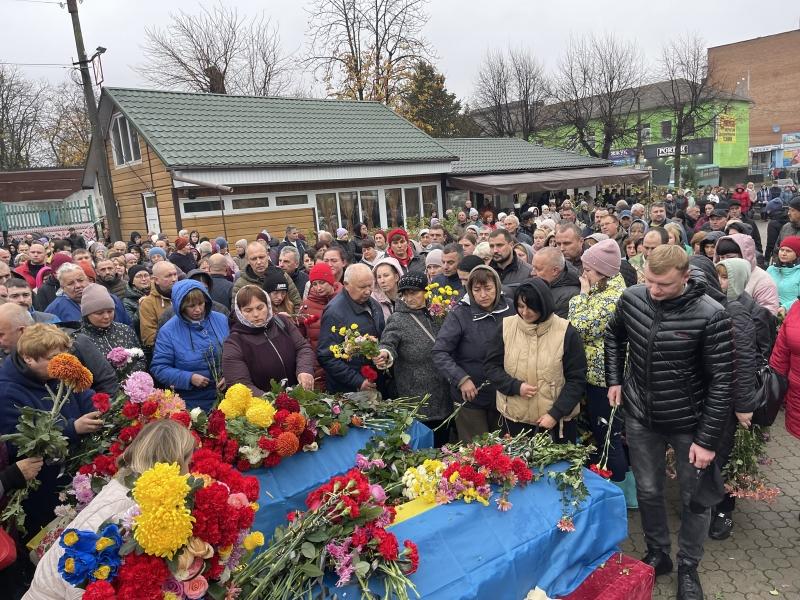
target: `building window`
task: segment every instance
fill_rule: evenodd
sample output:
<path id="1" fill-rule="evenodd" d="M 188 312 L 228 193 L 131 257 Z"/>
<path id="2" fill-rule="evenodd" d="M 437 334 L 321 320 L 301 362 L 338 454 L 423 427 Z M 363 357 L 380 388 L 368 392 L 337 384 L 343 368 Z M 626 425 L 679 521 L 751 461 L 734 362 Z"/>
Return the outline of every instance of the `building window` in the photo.
<path id="1" fill-rule="evenodd" d="M 693 116 L 688 116 L 684 119 L 683 136 L 695 136 L 695 121 Z"/>
<path id="2" fill-rule="evenodd" d="M 419 223 L 421 215 L 419 201 L 419 190 L 418 186 L 413 188 L 404 188 L 405 218 L 407 223 L 411 220 L 415 225 Z"/>
<path id="3" fill-rule="evenodd" d="M 231 203 L 233 210 L 256 209 L 261 208 L 267 208 L 269 205 L 269 201 L 268 197 L 256 198 L 245 198 L 233 199 Z"/>
<path id="4" fill-rule="evenodd" d="M 359 193 L 360 200 L 361 220 L 370 229 L 376 228 L 380 226 L 380 214 L 377 190 L 364 190 Z"/>
<path id="5" fill-rule="evenodd" d="M 437 186 L 433 185 L 422 186 L 423 212 L 425 217 L 428 218 L 432 217 L 436 213 L 438 217 L 438 201 Z"/>
<path id="6" fill-rule="evenodd" d="M 287 206 L 306 205 L 308 202 L 308 198 L 306 194 L 300 195 L 275 196 L 275 206 Z"/>
<path id="7" fill-rule="evenodd" d="M 402 190 L 399 188 L 391 188 L 384 191 L 386 206 L 386 214 L 388 226 L 390 228 L 403 227 L 404 225 L 402 201 Z"/>
<path id="8" fill-rule="evenodd" d="M 317 207 L 318 224 L 319 230 L 326 230 L 334 234 L 339 225 L 337 205 L 336 193 L 319 193 L 315 195 Z"/>
<path id="9" fill-rule="evenodd" d="M 216 199 L 214 200 L 190 201 L 183 201 L 183 213 L 199 213 L 220 211 L 222 207 L 220 200 Z"/>
<path id="10" fill-rule="evenodd" d="M 672 138 L 672 124 L 671 120 L 661 121 L 661 138 L 665 140 Z"/>
<path id="11" fill-rule="evenodd" d="M 359 220 L 358 207 L 358 192 L 352 191 L 346 191 L 344 192 L 339 192 L 339 206 L 341 227 L 345 228 L 352 233 L 354 225 Z"/>
<path id="12" fill-rule="evenodd" d="M 651 127 L 649 122 L 647 123 L 641 123 L 641 137 L 642 143 L 648 143 L 651 139 Z"/>
<path id="13" fill-rule="evenodd" d="M 118 166 L 139 162 L 141 157 L 138 135 L 133 127 L 130 127 L 127 120 L 124 116 L 120 115 L 113 120 L 110 128 L 112 140 L 113 151 L 115 163 Z"/>

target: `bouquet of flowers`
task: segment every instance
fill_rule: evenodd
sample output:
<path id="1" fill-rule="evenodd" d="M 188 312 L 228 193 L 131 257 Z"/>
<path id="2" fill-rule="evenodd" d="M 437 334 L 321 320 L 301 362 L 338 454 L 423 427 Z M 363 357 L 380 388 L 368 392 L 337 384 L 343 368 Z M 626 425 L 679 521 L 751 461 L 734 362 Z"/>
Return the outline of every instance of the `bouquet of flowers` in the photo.
<path id="1" fill-rule="evenodd" d="M 48 410 L 42 410 L 26 406 L 20 407 L 20 414 L 15 433 L 0 436 L 0 442 L 9 442 L 16 446 L 19 457 L 42 457 L 50 464 L 63 461 L 67 458 L 69 443 L 62 430 L 66 424 L 60 412 L 74 392 L 80 393 L 90 388 L 93 381 L 92 373 L 73 355 L 66 353 L 61 353 L 52 358 L 48 365 L 48 376 L 59 381 L 58 388 L 54 391 L 48 387 L 48 393 L 53 406 Z M 25 512 L 22 508 L 22 503 L 28 496 L 31 491 L 39 488 L 40 480 L 35 477 L 23 488 L 14 492 L 0 518 L 1 523 L 13 522 L 19 531 L 24 531 Z M 14 402 L 10 398 L 5 401 Z"/>
<path id="2" fill-rule="evenodd" d="M 178 464 L 157 463 L 133 482 L 130 494 L 135 504 L 119 522 L 102 524 L 99 532 L 70 529 L 64 530 L 58 542 L 65 551 L 59 562 L 59 573 L 71 585 L 85 588 L 83 599 L 165 598 L 188 599 L 235 597 L 231 575 L 264 540 L 262 533 L 249 531 L 255 516 L 259 487 L 256 478 L 243 476 L 211 451 L 199 450 L 194 457 L 189 474 L 181 474 Z"/>
<path id="3" fill-rule="evenodd" d="M 238 444 L 239 459 L 237 465 L 241 471 L 262 466 L 269 467 L 276 466 L 284 458 L 294 454 L 301 450 L 316 450 L 316 431 L 301 411 L 299 402 L 283 392 L 277 394 L 273 403 L 266 399 L 253 397 L 251 390 L 242 384 L 234 384 L 227 391 L 218 409 L 224 416 L 228 437 L 234 439 Z"/>
<path id="4" fill-rule="evenodd" d="M 754 500 L 772 502 L 781 492 L 778 487 L 769 485 L 764 476 L 760 471 L 759 466 L 769 462 L 765 450 L 765 433 L 757 425 L 750 428 L 736 427 L 734 446 L 729 459 L 723 471 L 726 480 L 725 488 L 728 493 L 737 498 L 748 498 Z"/>
<path id="5" fill-rule="evenodd" d="M 611 439 L 613 434 L 613 426 L 615 415 L 620 405 L 615 405 L 611 411 L 609 420 L 601 419 L 601 423 L 607 424 L 607 429 L 602 452 L 598 462 L 590 465 L 589 469 L 605 479 L 610 479 L 612 475 L 612 471 L 607 468 Z"/>
<path id="6" fill-rule="evenodd" d="M 448 285 L 442 286 L 437 283 L 431 283 L 426 287 L 425 296 L 428 306 L 429 313 L 434 320 L 440 323 L 443 322 L 449 311 L 457 305 L 459 299 L 460 293 Z"/>
<path id="7" fill-rule="evenodd" d="M 113 367 L 124 374 L 135 360 L 144 357 L 144 352 L 139 348 L 132 348 L 114 347 L 107 353 L 106 357 Z"/>
<path id="8" fill-rule="evenodd" d="M 475 500 L 487 507 L 493 492 L 492 484 L 500 486 L 500 496 L 496 501 L 499 509 L 505 511 L 513 507 L 507 498 L 511 489 L 517 486 L 523 486 L 533 480 L 533 475 L 524 460 L 518 457 L 511 458 L 500 443 L 486 446 L 479 445 L 463 447 L 453 452 L 445 450 L 443 460 L 427 459 L 417 468 L 409 468 L 403 476 L 402 480 L 405 486 L 404 495 L 410 499 L 420 497 L 429 502 L 444 504 L 457 500 L 462 500 L 468 504 Z"/>
<path id="9" fill-rule="evenodd" d="M 359 586 L 362 598 L 375 599 L 368 582 L 372 576 L 382 576 L 386 598 L 409 599 L 408 588 L 415 589 L 408 576 L 417 570 L 419 562 L 418 549 L 412 541 L 406 539 L 401 546 L 395 535 L 385 529 L 395 520 L 395 510 L 385 504 L 386 496 L 381 486 L 372 484 L 360 471 L 353 469 L 344 475 L 335 477 L 309 494 L 306 499 L 307 511 L 289 513 L 289 526 L 279 529 L 268 547 L 246 566 L 234 575 L 235 586 L 243 588 L 240 598 L 248 600 L 271 600 L 301 598 L 329 570 L 338 575 L 337 586 L 347 585 L 355 578 Z"/>
<path id="10" fill-rule="evenodd" d="M 331 331 L 338 334 L 344 340 L 339 344 L 330 345 L 330 349 L 336 359 L 349 360 L 358 356 L 363 356 L 367 359 L 371 359 L 379 355 L 378 339 L 371 335 L 359 333 L 357 324 L 353 323 L 349 327 L 341 326 L 337 328 L 335 325 L 331 327 Z"/>

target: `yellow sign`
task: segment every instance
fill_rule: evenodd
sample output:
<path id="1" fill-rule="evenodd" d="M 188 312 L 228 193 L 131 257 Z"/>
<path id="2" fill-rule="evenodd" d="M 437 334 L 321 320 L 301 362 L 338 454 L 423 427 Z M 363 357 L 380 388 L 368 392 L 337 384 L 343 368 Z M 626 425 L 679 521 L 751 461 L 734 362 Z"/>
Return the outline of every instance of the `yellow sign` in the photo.
<path id="1" fill-rule="evenodd" d="M 736 118 L 728 115 L 720 115 L 718 118 L 717 133 L 717 141 L 721 144 L 731 144 L 736 143 Z"/>

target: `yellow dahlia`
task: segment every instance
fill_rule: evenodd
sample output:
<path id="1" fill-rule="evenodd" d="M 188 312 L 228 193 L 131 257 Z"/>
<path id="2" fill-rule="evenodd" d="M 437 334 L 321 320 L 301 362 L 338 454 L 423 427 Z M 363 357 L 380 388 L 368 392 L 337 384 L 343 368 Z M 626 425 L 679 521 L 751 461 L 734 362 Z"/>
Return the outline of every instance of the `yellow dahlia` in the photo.
<path id="1" fill-rule="evenodd" d="M 237 383 L 230 387 L 227 391 L 224 398 L 218 407 L 225 415 L 227 419 L 232 419 L 236 417 L 245 415 L 249 407 L 253 401 L 253 396 L 251 391 L 247 386 Z"/>
<path id="2" fill-rule="evenodd" d="M 254 400 L 247 409 L 246 412 L 246 417 L 249 422 L 259 427 L 266 428 L 273 424 L 276 409 L 270 403 L 264 400 Z"/>

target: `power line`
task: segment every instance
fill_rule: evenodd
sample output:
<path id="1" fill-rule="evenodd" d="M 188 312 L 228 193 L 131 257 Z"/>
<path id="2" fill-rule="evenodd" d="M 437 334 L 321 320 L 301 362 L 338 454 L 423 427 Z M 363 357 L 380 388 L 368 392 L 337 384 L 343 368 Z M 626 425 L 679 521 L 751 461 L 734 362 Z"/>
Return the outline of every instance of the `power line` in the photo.
<path id="1" fill-rule="evenodd" d="M 59 1 L 51 0 L 14 0 L 17 2 L 35 3 L 42 4 L 51 4 L 58 5 L 63 8 L 65 3 Z"/>
<path id="2" fill-rule="evenodd" d="M 59 63 L 30 63 L 14 62 L 0 61 L 0 65 L 16 66 L 23 67 L 35 67 L 52 68 L 69 69 L 73 69 L 77 67 L 73 67 L 75 66 Z"/>

